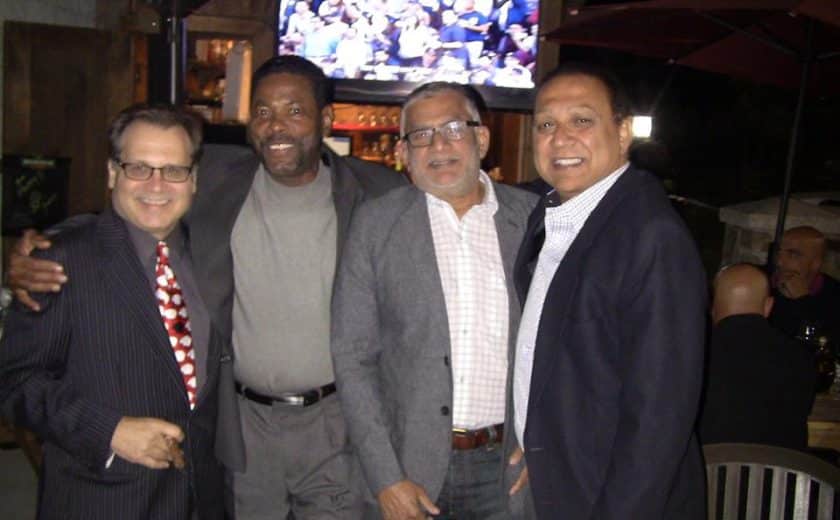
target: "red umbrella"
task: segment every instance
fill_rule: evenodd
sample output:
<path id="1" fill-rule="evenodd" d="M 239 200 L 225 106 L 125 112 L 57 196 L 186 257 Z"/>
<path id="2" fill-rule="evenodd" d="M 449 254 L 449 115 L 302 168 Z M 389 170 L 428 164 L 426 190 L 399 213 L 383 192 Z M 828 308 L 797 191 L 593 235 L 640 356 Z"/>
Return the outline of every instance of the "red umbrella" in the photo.
<path id="1" fill-rule="evenodd" d="M 840 94 L 840 0 L 650 0 L 569 10 L 563 24 L 547 35 L 547 39 L 563 44 L 607 48 L 664 60 L 672 63 L 753 80 L 757 82 L 798 89 L 799 95 L 789 147 L 784 187 L 775 238 L 777 244 L 783 230 L 803 103 L 806 94 Z"/>

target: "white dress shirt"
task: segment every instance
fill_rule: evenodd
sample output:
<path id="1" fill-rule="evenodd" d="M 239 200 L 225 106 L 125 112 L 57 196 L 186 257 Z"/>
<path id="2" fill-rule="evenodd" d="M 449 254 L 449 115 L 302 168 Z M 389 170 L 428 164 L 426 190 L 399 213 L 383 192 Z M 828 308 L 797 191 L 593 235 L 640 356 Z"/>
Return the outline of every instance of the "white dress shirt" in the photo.
<path id="1" fill-rule="evenodd" d="M 524 448 L 524 437 L 535 344 L 546 295 L 558 267 L 570 247 L 592 212 L 597 206 L 608 191 L 630 164 L 626 163 L 619 168 L 579 194 L 558 206 L 546 207 L 544 220 L 545 232 L 545 241 L 539 255 L 536 268 L 530 285 L 517 337 L 514 372 L 513 390 L 516 434 L 520 444 Z M 552 190 L 547 197 L 557 196 Z"/>
<path id="2" fill-rule="evenodd" d="M 428 193 L 426 197 L 438 268 L 445 300 L 451 348 L 451 365 L 453 385 L 453 426 L 457 428 L 475 429 L 505 422 L 505 387 L 508 363 L 507 359 L 509 318 L 508 296 L 494 216 L 499 207 L 492 182 L 484 172 L 480 172 L 480 181 L 485 189 L 482 202 L 472 207 L 459 219 L 450 204 Z"/>

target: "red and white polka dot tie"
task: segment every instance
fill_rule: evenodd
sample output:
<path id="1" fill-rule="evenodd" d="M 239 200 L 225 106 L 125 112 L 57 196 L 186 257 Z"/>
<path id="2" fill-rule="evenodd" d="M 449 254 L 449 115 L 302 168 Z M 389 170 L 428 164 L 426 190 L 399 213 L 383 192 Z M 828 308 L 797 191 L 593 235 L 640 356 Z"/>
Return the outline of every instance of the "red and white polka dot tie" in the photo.
<path id="1" fill-rule="evenodd" d="M 156 284 L 155 294 L 159 304 L 159 309 L 187 390 L 187 395 L 191 409 L 195 407 L 196 397 L 196 390 L 195 355 L 192 345 L 191 328 L 187 309 L 180 286 L 177 281 L 169 262 L 169 249 L 165 242 L 161 241 L 157 243 L 157 258 L 155 274 Z"/>

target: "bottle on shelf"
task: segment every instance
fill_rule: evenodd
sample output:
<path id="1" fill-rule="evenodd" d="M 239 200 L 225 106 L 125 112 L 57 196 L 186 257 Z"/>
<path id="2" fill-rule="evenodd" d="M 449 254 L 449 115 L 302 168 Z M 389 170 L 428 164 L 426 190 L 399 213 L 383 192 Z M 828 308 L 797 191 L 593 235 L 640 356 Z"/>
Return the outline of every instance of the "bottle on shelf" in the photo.
<path id="1" fill-rule="evenodd" d="M 803 322 L 800 328 L 797 338 L 814 352 L 817 376 L 816 387 L 815 389 L 817 393 L 821 393 L 831 390 L 836 391 L 840 390 L 833 388 L 835 381 L 835 376 L 837 373 L 835 353 L 829 347 L 828 339 L 825 335 L 820 335 L 818 324 L 811 322 Z"/>

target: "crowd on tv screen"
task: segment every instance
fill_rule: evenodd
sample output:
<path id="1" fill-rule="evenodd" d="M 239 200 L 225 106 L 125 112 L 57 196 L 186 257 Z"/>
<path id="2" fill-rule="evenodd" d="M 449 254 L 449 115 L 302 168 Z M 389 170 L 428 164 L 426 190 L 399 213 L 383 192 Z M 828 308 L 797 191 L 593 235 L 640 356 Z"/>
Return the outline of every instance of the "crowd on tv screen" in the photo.
<path id="1" fill-rule="evenodd" d="M 538 0 L 282 0 L 280 8 L 278 53 L 303 56 L 321 66 L 328 76 L 339 78 L 409 81 L 413 82 L 446 81 L 505 87 L 532 88 L 538 40 Z"/>

